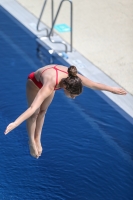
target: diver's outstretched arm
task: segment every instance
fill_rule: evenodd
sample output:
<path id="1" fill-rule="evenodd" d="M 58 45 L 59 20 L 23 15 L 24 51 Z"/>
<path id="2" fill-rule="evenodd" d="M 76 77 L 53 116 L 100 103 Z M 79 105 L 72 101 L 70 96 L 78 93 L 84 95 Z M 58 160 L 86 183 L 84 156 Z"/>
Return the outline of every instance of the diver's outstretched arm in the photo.
<path id="1" fill-rule="evenodd" d="M 52 93 L 54 89 L 48 86 L 43 86 L 39 91 L 37 94 L 37 95 L 34 100 L 30 107 L 24 112 L 13 122 L 8 125 L 4 133 L 6 134 L 13 130 L 14 129 L 27 119 L 31 116 L 32 116 L 34 112 L 38 109 L 44 100 Z"/>
<path id="2" fill-rule="evenodd" d="M 121 88 L 108 86 L 100 83 L 94 82 L 85 77 L 80 74 L 78 74 L 78 77 L 82 80 L 82 84 L 87 87 L 93 89 L 98 90 L 102 90 L 111 92 L 115 94 L 121 95 L 125 95 L 128 93 L 123 89 Z"/>

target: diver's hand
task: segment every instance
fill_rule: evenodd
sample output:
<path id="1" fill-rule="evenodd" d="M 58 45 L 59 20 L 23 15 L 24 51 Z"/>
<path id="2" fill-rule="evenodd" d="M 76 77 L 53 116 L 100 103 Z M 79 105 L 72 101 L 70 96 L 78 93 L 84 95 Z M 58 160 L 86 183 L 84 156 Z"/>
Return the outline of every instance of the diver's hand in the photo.
<path id="1" fill-rule="evenodd" d="M 11 131 L 17 127 L 16 123 L 14 122 L 12 123 L 10 123 L 7 127 L 4 133 L 5 135 L 9 133 Z"/>
<path id="2" fill-rule="evenodd" d="M 112 87 L 112 91 L 111 92 L 115 94 L 122 95 L 126 95 L 127 93 L 124 89 L 115 87 Z"/>

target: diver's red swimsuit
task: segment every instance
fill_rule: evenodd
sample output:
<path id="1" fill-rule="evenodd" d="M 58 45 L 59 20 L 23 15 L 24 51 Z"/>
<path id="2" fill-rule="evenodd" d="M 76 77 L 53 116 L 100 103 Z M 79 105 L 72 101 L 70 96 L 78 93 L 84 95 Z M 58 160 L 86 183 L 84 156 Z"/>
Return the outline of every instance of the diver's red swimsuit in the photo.
<path id="1" fill-rule="evenodd" d="M 29 73 L 28 79 L 32 80 L 37 87 L 41 89 L 43 85 L 41 82 L 42 81 L 37 81 L 35 77 L 35 73 L 33 71 L 30 75 Z M 56 87 L 58 84 L 58 71 L 64 72 L 64 73 L 68 74 L 68 72 L 66 72 L 57 68 L 56 67 L 55 65 L 54 67 L 52 67 L 45 69 L 41 72 L 41 74 L 45 71 L 52 68 L 56 70 L 56 84 L 54 88 L 54 90 L 57 90 L 62 88 L 56 88 Z"/>

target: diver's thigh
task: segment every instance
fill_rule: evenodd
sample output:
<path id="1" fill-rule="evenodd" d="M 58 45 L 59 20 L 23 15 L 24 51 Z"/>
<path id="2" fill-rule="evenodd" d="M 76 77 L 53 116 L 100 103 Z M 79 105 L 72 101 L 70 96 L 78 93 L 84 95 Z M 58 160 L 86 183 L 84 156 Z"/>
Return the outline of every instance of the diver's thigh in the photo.
<path id="1" fill-rule="evenodd" d="M 40 107 L 40 111 L 46 111 L 51 103 L 54 97 L 55 91 L 53 91 L 53 93 L 48 97 L 44 100 Z"/>
<path id="2" fill-rule="evenodd" d="M 28 79 L 27 81 L 26 88 L 26 94 L 27 98 L 28 106 L 30 106 L 35 98 L 39 90 L 34 84 L 35 83 L 31 82 L 33 81 Z"/>

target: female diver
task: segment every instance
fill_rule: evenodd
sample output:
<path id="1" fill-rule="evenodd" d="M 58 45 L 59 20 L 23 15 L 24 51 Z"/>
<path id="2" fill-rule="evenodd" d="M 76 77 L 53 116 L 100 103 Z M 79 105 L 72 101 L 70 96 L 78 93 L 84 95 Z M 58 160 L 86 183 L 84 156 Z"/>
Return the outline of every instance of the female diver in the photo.
<path id="1" fill-rule="evenodd" d="M 67 97 L 72 98 L 74 98 L 80 94 L 81 94 L 82 90 L 82 86 L 85 86 L 92 89 L 109 91 L 115 94 L 124 95 L 127 93 L 124 89 L 115 87 L 111 87 L 106 85 L 94 82 L 83 76 L 77 73 L 77 70 L 75 66 L 71 66 L 68 68 L 64 66 L 60 65 L 47 65 L 30 74 L 27 81 L 26 88 L 27 99 L 29 108 L 18 117 L 14 122 L 9 124 L 5 130 L 5 134 L 9 133 L 11 131 L 21 124 L 23 122 L 27 119 L 27 128 L 29 139 L 29 143 L 30 153 L 33 157 L 37 158 L 41 155 L 42 151 L 41 140 L 41 134 L 45 116 L 47 110 L 49 106 L 53 99 L 56 90 L 61 89 L 63 89 Z"/>

